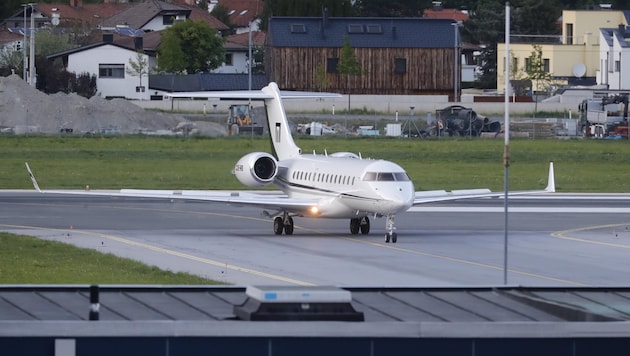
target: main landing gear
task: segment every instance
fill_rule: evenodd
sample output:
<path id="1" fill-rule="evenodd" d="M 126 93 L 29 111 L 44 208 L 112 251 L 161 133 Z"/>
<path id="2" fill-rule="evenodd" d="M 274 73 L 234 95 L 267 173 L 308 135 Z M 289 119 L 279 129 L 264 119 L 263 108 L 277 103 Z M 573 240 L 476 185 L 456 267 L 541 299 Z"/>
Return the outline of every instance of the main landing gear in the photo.
<path id="1" fill-rule="evenodd" d="M 361 218 L 352 218 L 350 221 L 350 230 L 351 234 L 355 235 L 359 233 L 360 230 L 362 235 L 363 234 L 369 234 L 370 230 L 370 222 L 368 217 L 363 217 Z"/>
<path id="2" fill-rule="evenodd" d="M 275 217 L 274 222 L 274 233 L 277 235 L 281 235 L 283 232 L 287 235 L 292 235 L 294 230 L 294 223 L 292 217 L 286 212 L 284 212 L 283 217 L 279 216 Z"/>

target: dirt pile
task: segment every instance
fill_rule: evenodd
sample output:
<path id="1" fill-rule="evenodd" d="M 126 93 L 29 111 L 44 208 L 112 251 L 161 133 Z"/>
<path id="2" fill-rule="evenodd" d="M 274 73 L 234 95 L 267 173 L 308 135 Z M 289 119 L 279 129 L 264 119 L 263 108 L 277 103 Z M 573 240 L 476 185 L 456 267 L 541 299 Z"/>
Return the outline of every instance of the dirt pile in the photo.
<path id="1" fill-rule="evenodd" d="M 135 134 L 139 133 L 168 135 L 173 134 L 197 134 L 211 136 L 225 135 L 225 129 L 219 124 L 189 122 L 179 115 L 144 110 L 136 105 L 123 99 L 108 100 L 95 96 L 89 99 L 73 94 L 59 93 L 48 95 L 30 86 L 17 75 L 6 77 L 0 77 L 0 128 L 2 132 L 19 134 L 32 133 L 53 134 L 62 132 L 76 134 L 92 133 L 97 134 Z"/>

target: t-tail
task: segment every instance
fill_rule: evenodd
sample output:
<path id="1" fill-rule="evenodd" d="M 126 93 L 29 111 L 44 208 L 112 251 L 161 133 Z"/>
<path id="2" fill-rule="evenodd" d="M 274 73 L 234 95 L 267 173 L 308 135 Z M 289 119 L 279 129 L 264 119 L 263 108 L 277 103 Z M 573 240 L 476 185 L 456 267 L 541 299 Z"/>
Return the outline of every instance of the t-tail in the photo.
<path id="1" fill-rule="evenodd" d="M 272 146 L 273 154 L 278 160 L 284 160 L 300 156 L 301 150 L 295 143 L 292 137 L 290 127 L 283 107 L 281 93 L 276 83 L 272 82 L 267 86 L 262 89 L 262 92 L 273 97 L 264 99 L 270 136 Z"/>

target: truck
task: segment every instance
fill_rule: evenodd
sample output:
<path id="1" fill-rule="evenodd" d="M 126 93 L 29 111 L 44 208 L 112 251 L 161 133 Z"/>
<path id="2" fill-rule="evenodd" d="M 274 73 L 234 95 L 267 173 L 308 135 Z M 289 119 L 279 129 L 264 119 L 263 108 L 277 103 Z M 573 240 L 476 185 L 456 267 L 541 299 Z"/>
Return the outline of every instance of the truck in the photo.
<path id="1" fill-rule="evenodd" d="M 584 137 L 603 138 L 628 138 L 628 94 L 615 94 L 591 98 L 583 100 L 578 106 L 581 132 Z"/>
<path id="2" fill-rule="evenodd" d="M 262 135 L 265 127 L 254 119 L 261 115 L 256 115 L 258 111 L 248 105 L 249 104 L 234 104 L 229 107 L 227 123 L 227 131 L 228 135 L 250 134 L 251 135 Z"/>

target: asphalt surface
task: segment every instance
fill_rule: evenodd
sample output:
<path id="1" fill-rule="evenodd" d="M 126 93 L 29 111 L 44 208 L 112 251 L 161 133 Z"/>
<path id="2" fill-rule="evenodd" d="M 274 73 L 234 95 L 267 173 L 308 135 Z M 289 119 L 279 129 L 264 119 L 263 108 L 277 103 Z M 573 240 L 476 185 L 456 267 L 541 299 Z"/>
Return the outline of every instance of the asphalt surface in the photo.
<path id="1" fill-rule="evenodd" d="M 262 216 L 259 209 L 207 203 L 134 199 L 45 195 L 24 191 L 0 191 L 0 230 L 36 236 L 68 243 L 130 258 L 173 271 L 182 271 L 237 285 L 322 285 L 378 287 L 487 286 L 504 284 L 506 239 L 507 234 L 507 284 L 525 286 L 627 286 L 629 281 L 630 259 L 630 195 L 592 195 L 558 194 L 512 199 L 508 208 L 507 231 L 503 199 L 481 199 L 419 206 L 397 216 L 398 244 L 384 243 L 385 219 L 373 219 L 371 235 L 349 235 L 349 221 L 340 220 L 295 218 L 295 232 L 293 236 L 273 235 L 271 220 Z"/>

